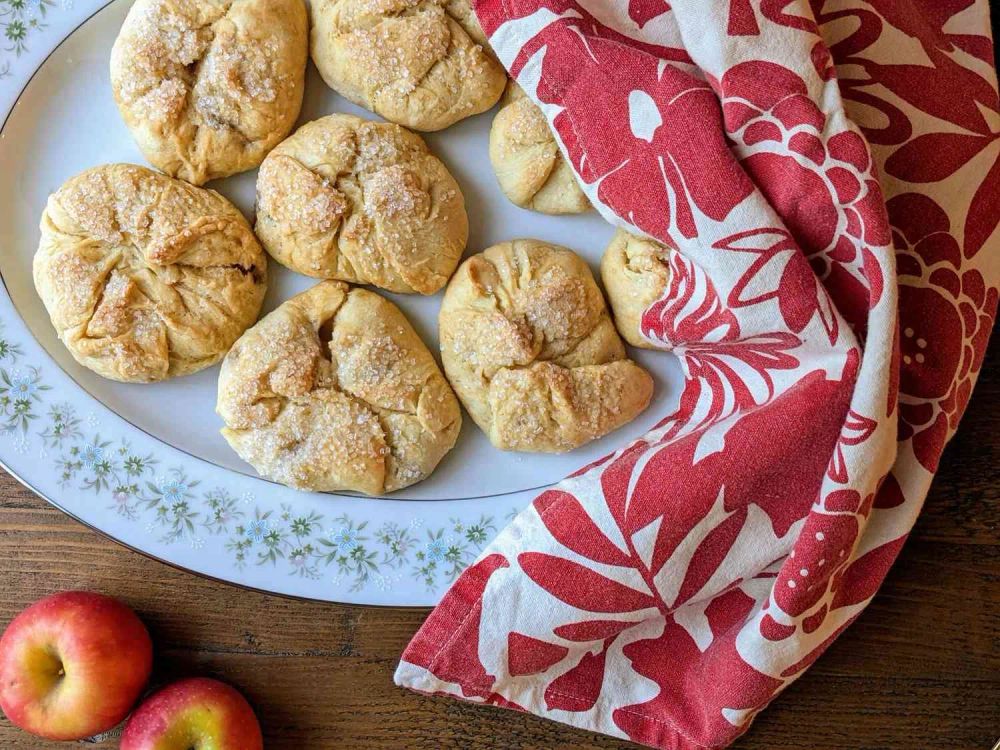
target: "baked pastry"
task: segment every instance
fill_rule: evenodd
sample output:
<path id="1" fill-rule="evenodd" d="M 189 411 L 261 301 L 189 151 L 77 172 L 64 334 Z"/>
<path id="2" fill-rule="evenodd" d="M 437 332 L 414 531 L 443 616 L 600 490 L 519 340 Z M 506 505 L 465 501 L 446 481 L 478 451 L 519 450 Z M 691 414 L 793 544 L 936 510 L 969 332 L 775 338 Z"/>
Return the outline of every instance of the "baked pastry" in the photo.
<path id="1" fill-rule="evenodd" d="M 565 452 L 606 434 L 634 419 L 648 404 L 652 394 L 652 380 L 645 371 L 626 358 L 624 346 L 611 321 L 600 292 L 586 263 L 570 250 L 533 240 L 519 240 L 496 245 L 464 262 L 450 282 L 443 299 L 439 320 L 443 362 L 449 379 L 466 409 L 496 447 L 509 451 Z"/>
<path id="2" fill-rule="evenodd" d="M 543 112 L 524 92 L 514 80 L 509 83 L 491 127 L 489 145 L 489 156 L 501 188 L 508 199 L 516 205 L 547 214 L 574 214 L 591 210 L 591 204 L 578 183 L 572 169 L 563 156 Z"/>
<path id="3" fill-rule="evenodd" d="M 670 279 L 670 270 L 666 257 L 666 249 L 655 241 L 639 237 L 619 229 L 614 236 L 606 249 L 601 262 L 601 276 L 614 316 L 616 327 L 623 338 L 631 345 L 643 348 L 657 348 L 641 334 L 642 316 L 655 302 L 663 297 Z"/>
<path id="4" fill-rule="evenodd" d="M 258 174 L 256 233 L 270 254 L 282 264 L 305 275 L 379 286 L 392 291 L 431 294 L 441 289 L 454 271 L 467 242 L 469 227 L 461 189 L 441 162 L 429 152 L 422 138 L 394 124 L 368 121 L 350 115 L 334 114 L 304 125 L 274 149 L 264 161 Z"/>
<path id="5" fill-rule="evenodd" d="M 115 100 L 129 130 L 150 163 L 170 175 L 198 185 L 256 167 L 270 150 L 288 134 L 298 117 L 302 101 L 308 45 L 308 18 L 303 0 L 135 0 L 111 51 L 111 81 Z"/>
<path id="6" fill-rule="evenodd" d="M 375 495 L 406 487 L 427 477 L 456 442 L 462 420 L 457 400 L 434 359 L 398 308 L 380 295 L 336 281 L 325 281 L 285 302 L 242 336 L 225 358 L 220 374 L 217 410 L 226 424 L 222 433 L 234 450 L 263 476 L 299 489 L 322 491 L 352 490 Z"/>
<path id="7" fill-rule="evenodd" d="M 312 0 L 311 5 L 311 56 L 327 85 L 351 101 L 401 125 L 424 131 L 440 130 L 460 120 L 488 109 L 501 97 L 507 74 L 494 57 L 467 0 Z"/>
<path id="8" fill-rule="evenodd" d="M 266 256 L 241 213 L 217 192 L 198 188 L 137 165 L 113 164 L 92 168 L 71 179 L 49 198 L 40 222 L 41 238 L 33 263 L 34 283 L 59 336 L 78 362 L 106 378 L 127 382 L 150 382 L 194 372 L 217 362 L 258 315 L 266 289 Z"/>

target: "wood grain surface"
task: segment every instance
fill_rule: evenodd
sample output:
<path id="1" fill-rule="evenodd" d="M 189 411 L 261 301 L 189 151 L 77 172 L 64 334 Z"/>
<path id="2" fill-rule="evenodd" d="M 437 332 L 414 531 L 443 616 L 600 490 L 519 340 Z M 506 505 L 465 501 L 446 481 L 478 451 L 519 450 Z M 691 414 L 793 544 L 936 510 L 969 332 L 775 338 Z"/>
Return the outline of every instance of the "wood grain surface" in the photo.
<path id="1" fill-rule="evenodd" d="M 269 750 L 387 749 L 480 750 L 581 750 L 637 747 L 528 716 L 404 692 L 391 683 L 398 656 L 426 615 L 426 610 L 376 609 L 294 601 L 241 590 L 178 571 L 120 547 L 66 517 L 4 475 L 0 479 L 0 626 L 37 598 L 60 589 L 91 588 L 123 599 L 138 611 L 152 631 L 157 648 L 157 680 L 192 674 L 215 675 L 240 687 L 259 711 Z M 1000 346 L 993 346 L 960 433 L 949 447 L 923 513 L 898 562 L 871 606 L 802 679 L 786 690 L 735 746 L 739 750 L 989 750 L 1000 735 L 1000 388 Z M 0 719 L 1 750 L 42 750 L 66 746 L 38 740 L 14 728 Z"/>

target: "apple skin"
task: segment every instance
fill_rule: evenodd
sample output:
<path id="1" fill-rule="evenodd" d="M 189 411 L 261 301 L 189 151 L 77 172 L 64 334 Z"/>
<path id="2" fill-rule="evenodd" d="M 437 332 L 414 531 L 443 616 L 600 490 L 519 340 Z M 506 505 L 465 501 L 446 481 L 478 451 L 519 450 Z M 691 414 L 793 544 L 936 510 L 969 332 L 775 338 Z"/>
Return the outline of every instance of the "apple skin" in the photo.
<path id="1" fill-rule="evenodd" d="M 216 750 L 264 750 L 260 726 L 252 708 L 238 691 L 226 684 L 209 678 L 189 678 L 171 684 L 155 693 L 140 705 L 128 721 L 121 739 L 120 750 L 189 750 L 194 747 Z"/>
<path id="2" fill-rule="evenodd" d="M 148 631 L 135 613 L 121 602 L 100 594 L 82 591 L 56 593 L 39 601 L 18 615 L 0 638 L 0 707 L 13 724 L 35 735 L 54 740 L 73 740 L 85 738 L 112 728 L 121 722 L 135 703 L 148 680 L 152 666 L 152 644 Z"/>

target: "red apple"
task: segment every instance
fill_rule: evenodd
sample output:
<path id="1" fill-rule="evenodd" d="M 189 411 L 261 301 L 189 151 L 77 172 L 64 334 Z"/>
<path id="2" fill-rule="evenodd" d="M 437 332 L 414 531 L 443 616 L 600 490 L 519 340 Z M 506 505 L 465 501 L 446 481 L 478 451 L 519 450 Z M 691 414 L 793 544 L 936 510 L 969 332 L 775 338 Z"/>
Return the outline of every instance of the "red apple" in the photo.
<path id="1" fill-rule="evenodd" d="M 222 682 L 206 678 L 190 678 L 173 683 L 152 695 L 130 717 L 121 739 L 120 750 L 187 750 L 205 747 L 214 750 L 263 750 L 263 741 L 260 727 L 252 708 L 238 691 Z"/>
<path id="2" fill-rule="evenodd" d="M 12 723 L 38 736 L 59 740 L 81 739 L 112 728 L 122 721 L 136 701 L 149 677 L 152 665 L 152 645 L 147 629 L 131 609 L 112 598 L 91 592 L 76 591 L 58 593 L 41 600 L 18 615 L 0 638 L 0 707 Z"/>

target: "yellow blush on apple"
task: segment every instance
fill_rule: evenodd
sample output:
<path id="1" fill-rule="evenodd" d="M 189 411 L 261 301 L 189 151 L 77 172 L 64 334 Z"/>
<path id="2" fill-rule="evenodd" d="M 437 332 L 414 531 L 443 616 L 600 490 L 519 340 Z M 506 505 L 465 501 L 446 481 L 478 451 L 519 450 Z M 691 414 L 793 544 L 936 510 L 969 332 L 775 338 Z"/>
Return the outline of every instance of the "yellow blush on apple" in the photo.
<path id="1" fill-rule="evenodd" d="M 190 678 L 173 683 L 153 694 L 130 717 L 123 733 L 120 750 L 190 750 L 194 748 L 210 748 L 214 750 L 263 750 L 263 740 L 259 724 L 251 707 L 239 692 L 225 683 L 206 678 Z"/>

